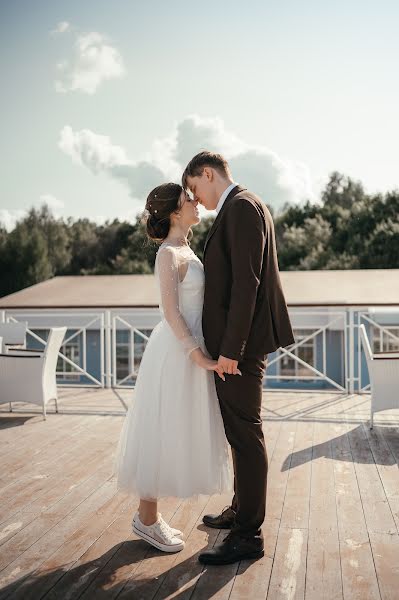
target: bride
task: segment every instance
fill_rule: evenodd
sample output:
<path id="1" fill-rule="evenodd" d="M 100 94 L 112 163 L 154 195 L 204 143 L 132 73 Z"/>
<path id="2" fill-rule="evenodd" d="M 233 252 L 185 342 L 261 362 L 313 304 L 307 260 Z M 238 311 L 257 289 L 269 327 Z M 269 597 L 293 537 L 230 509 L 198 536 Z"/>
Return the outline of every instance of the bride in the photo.
<path id="1" fill-rule="evenodd" d="M 158 511 L 157 501 L 160 497 L 171 496 L 182 498 L 233 491 L 233 478 L 230 457 L 214 381 L 214 371 L 224 381 L 224 375 L 216 361 L 209 358 L 202 335 L 202 315 L 204 288 L 204 273 L 202 263 L 189 246 L 190 228 L 200 222 L 196 201 L 191 199 L 179 184 L 167 183 L 156 187 L 148 196 L 146 206 L 146 226 L 148 236 L 160 244 L 155 263 L 155 273 L 159 294 L 159 304 L 162 320 L 152 331 L 141 362 L 135 388 L 134 399 L 125 419 L 118 446 L 116 467 L 118 488 L 139 496 L 140 502 L 132 523 L 133 532 L 165 553 L 183 550 L 182 532 L 169 526 Z"/>

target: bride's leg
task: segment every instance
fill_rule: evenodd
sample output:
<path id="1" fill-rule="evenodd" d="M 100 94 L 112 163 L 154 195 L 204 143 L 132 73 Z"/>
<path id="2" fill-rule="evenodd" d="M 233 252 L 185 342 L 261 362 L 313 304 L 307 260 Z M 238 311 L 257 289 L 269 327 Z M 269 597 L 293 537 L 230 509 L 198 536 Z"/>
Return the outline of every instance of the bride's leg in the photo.
<path id="1" fill-rule="evenodd" d="M 140 503 L 138 509 L 140 521 L 147 526 L 151 525 L 157 521 L 158 517 L 158 505 L 157 500 L 150 500 L 140 499 Z"/>

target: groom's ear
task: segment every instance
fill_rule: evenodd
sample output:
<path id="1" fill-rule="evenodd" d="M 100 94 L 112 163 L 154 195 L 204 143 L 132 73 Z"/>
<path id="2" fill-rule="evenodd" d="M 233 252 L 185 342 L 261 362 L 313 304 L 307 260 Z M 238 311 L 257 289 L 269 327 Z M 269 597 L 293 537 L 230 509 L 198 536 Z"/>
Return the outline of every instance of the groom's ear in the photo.
<path id="1" fill-rule="evenodd" d="M 210 167 L 205 166 L 203 170 L 203 174 L 209 182 L 212 182 L 214 178 L 214 173 L 212 168 Z"/>

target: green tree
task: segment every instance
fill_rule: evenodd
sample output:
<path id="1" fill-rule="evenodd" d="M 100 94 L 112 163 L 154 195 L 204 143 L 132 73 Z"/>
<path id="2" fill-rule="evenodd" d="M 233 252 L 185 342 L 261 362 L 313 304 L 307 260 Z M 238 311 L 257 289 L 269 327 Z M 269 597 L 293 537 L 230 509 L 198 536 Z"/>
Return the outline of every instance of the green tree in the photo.
<path id="1" fill-rule="evenodd" d="M 48 259 L 50 263 L 53 275 L 64 270 L 69 263 L 71 258 L 69 247 L 69 236 L 67 228 L 63 220 L 54 218 L 48 205 L 44 204 L 38 209 L 32 208 L 23 221 L 30 230 L 37 230 L 41 232 L 47 245 L 47 251 Z"/>
<path id="2" fill-rule="evenodd" d="M 300 205 L 286 205 L 281 212 L 274 216 L 280 268 L 284 270 L 377 268 L 399 268 L 399 190 L 382 194 L 367 194 L 361 184 L 338 172 L 333 172 L 320 197 L 320 202 L 306 202 Z M 20 220 L 9 234 L 0 223 L 0 295 L 8 294 L 56 275 L 114 274 L 123 273 L 149 273 L 153 271 L 158 245 L 147 238 L 144 223 L 139 215 L 133 223 L 115 220 L 99 225 L 89 219 L 55 219 L 47 205 L 38 209 L 32 208 L 24 219 Z M 193 230 L 191 247 L 202 261 L 205 241 L 213 222 L 213 217 L 205 217 Z"/>
<path id="3" fill-rule="evenodd" d="M 1 279 L 1 295 L 5 295 L 47 279 L 51 277 L 53 273 L 47 250 L 47 241 L 38 227 L 30 229 L 25 222 L 20 222 L 8 236 L 4 251 L 3 268 L 4 268 Z"/>

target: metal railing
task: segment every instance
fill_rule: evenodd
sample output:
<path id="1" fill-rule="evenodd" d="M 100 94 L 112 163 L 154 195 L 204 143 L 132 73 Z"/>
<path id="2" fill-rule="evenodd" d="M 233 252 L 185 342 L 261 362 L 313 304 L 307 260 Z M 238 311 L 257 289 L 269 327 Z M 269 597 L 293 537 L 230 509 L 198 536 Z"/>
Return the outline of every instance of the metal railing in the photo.
<path id="1" fill-rule="evenodd" d="M 343 343 L 345 348 L 347 344 L 346 313 L 343 311 L 290 311 L 290 315 L 293 319 L 300 316 L 303 323 L 301 329 L 308 330 L 312 330 L 312 332 L 297 342 L 287 348 L 280 348 L 276 356 L 267 361 L 267 380 L 274 380 L 281 381 L 283 380 L 323 382 L 328 383 L 331 387 L 344 392 L 346 388 L 345 382 L 348 369 L 347 352 L 344 353 L 344 372 L 341 382 L 329 376 L 327 368 L 327 361 L 329 349 L 327 345 L 327 332 L 334 326 L 343 332 Z M 270 367 L 283 361 L 284 357 L 288 357 L 293 361 L 312 374 L 306 375 L 298 375 L 292 376 L 279 373 L 275 374 L 270 374 Z M 304 360 L 298 355 L 297 351 L 304 347 L 311 339 L 315 343 L 319 338 L 321 349 L 321 360 L 318 360 L 319 366 L 315 366 L 316 360 L 314 359 L 311 363 Z M 312 323 L 312 319 L 317 320 L 323 319 L 327 322 L 319 326 Z"/>
<path id="2" fill-rule="evenodd" d="M 56 372 L 59 386 L 68 386 L 73 384 L 67 379 L 75 375 L 79 376 L 79 383 L 87 387 L 104 387 L 105 382 L 104 353 L 104 347 L 105 343 L 104 336 L 105 331 L 104 312 L 58 311 L 3 311 L 3 322 L 13 322 L 24 321 L 28 322 L 27 337 L 27 347 L 41 348 L 46 345 L 47 333 L 51 327 L 66 325 L 68 329 L 59 353 L 58 357 L 63 366 L 61 371 L 58 367 Z M 98 334 L 98 367 L 96 371 L 96 377 L 88 368 L 88 357 L 87 334 L 88 330 L 95 330 Z M 65 353 L 66 349 L 70 343 L 78 338 L 81 358 L 79 363 L 70 359 Z M 65 365 L 69 365 L 71 370 L 65 370 Z"/>
<path id="3" fill-rule="evenodd" d="M 149 333 L 160 319 L 158 309 L 90 310 L 14 310 L 0 311 L 0 322 L 28 321 L 28 346 L 42 347 L 46 342 L 46 333 L 51 327 L 63 325 L 69 327 L 59 355 L 60 360 L 57 375 L 59 385 L 93 387 L 134 387 L 142 354 L 149 337 Z M 266 385 L 288 389 L 302 389 L 309 384 L 309 389 L 321 388 L 349 393 L 369 391 L 369 384 L 360 342 L 359 326 L 364 322 L 370 331 L 378 330 L 380 334 L 380 350 L 384 349 L 384 340 L 389 339 L 399 347 L 399 305 L 384 308 L 385 322 L 378 318 L 377 309 L 360 307 L 335 308 L 289 309 L 295 332 L 306 331 L 291 347 L 283 348 L 268 357 Z M 295 374 L 285 373 L 284 361 L 295 367 Z M 78 358 L 67 354 L 73 344 Z M 311 359 L 305 359 L 306 351 L 312 346 Z"/>

